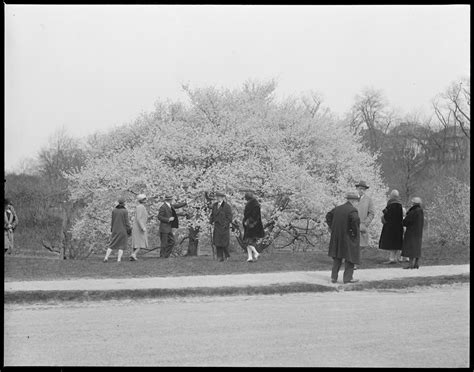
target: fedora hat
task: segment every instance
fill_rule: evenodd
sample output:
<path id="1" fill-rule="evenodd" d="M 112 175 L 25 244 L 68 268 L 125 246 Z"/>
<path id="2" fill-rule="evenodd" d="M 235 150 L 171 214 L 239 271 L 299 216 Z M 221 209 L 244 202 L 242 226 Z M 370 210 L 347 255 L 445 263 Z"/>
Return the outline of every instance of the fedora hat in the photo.
<path id="1" fill-rule="evenodd" d="M 122 196 L 120 196 L 117 200 L 119 204 L 125 204 L 125 198 Z"/>
<path id="2" fill-rule="evenodd" d="M 355 187 L 362 187 L 366 189 L 370 188 L 369 187 L 365 181 L 361 181 L 357 183 L 356 183 Z"/>
<path id="3" fill-rule="evenodd" d="M 165 195 L 164 200 L 172 200 L 173 198 L 173 196 L 168 194 L 169 195 Z"/>
<path id="4" fill-rule="evenodd" d="M 351 200 L 351 199 L 354 200 L 359 200 L 359 196 L 355 193 L 353 192 L 350 192 L 346 193 L 346 199 Z"/>

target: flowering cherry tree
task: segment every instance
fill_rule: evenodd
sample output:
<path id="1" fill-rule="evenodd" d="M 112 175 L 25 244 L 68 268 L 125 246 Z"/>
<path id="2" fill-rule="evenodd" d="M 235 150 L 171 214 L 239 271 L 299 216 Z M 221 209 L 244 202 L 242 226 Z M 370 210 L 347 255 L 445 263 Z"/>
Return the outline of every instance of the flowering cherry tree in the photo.
<path id="1" fill-rule="evenodd" d="M 187 201 L 180 223 L 196 236 L 209 230 L 210 197 L 214 191 L 221 190 L 226 193 L 233 209 L 235 220 L 234 226 L 238 238 L 244 204 L 243 191 L 253 189 L 262 205 L 262 216 L 267 233 L 257 249 L 261 250 L 271 245 L 278 247 L 297 242 L 314 245 L 328 233 L 323 218 L 332 207 L 343 202 L 345 192 L 354 190 L 355 182 L 362 178 L 368 182 L 378 212 L 384 208 L 386 187 L 382 183 L 376 157 L 363 150 L 360 139 L 351 132 L 348 124 L 334 118 L 328 109 L 321 110 L 309 109 L 303 98 L 278 101 L 274 96 L 276 84 L 271 82 L 246 82 L 240 89 L 194 88 L 182 86 L 189 98 L 188 103 L 158 102 L 153 112 L 141 115 L 135 122 L 89 138 L 86 165 L 77 173 L 68 176 L 72 198 L 84 200 L 87 204 L 73 227 L 73 236 L 91 249 L 104 246 L 110 230 L 110 214 L 120 194 L 129 199 L 128 207 L 134 208 L 136 194 L 144 193 L 150 198 L 149 213 L 153 221 L 156 216 L 164 194 L 173 194 L 178 201 Z M 374 239 L 378 239 L 379 225 L 377 217 L 374 222 Z"/>

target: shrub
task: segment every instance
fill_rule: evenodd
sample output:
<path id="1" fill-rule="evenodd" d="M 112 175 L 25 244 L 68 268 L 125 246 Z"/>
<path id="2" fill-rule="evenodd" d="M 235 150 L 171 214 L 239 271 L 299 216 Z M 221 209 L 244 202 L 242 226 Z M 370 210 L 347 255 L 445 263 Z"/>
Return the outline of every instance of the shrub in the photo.
<path id="1" fill-rule="evenodd" d="M 450 243 L 468 245 L 470 236 L 470 185 L 462 182 L 455 178 L 447 178 L 435 188 L 435 197 L 430 209 L 430 215 L 431 231 L 436 240 L 443 245 Z"/>

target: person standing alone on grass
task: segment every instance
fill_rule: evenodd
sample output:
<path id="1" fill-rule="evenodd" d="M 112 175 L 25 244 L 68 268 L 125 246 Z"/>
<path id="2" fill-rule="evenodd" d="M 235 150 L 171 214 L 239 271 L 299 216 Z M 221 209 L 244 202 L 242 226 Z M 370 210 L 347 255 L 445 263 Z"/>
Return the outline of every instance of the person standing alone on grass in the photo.
<path id="1" fill-rule="evenodd" d="M 148 218 L 148 213 L 145 206 L 146 200 L 146 195 L 142 194 L 137 196 L 138 204 L 136 208 L 136 213 L 134 223 L 132 230 L 132 252 L 130 256 L 130 261 L 137 261 L 137 255 L 141 248 L 148 248 L 147 228 L 146 226 Z"/>
<path id="2" fill-rule="evenodd" d="M 12 254 L 14 246 L 14 231 L 18 224 L 18 219 L 12 204 L 9 199 L 4 199 L 4 254 L 8 253 L 10 255 Z"/>
<path id="3" fill-rule="evenodd" d="M 174 198 L 170 195 L 166 195 L 163 203 L 159 210 L 158 217 L 160 224 L 159 228 L 161 241 L 160 246 L 160 257 L 165 258 L 169 257 L 173 249 L 175 242 L 174 232 L 178 229 L 179 225 L 178 218 L 175 208 L 179 208 L 183 207 L 188 204 L 186 202 L 174 204 L 172 204 Z"/>
<path id="4" fill-rule="evenodd" d="M 230 256 L 228 249 L 230 238 L 230 226 L 233 217 L 231 208 L 229 204 L 224 201 L 225 194 L 221 192 L 216 193 L 217 202 L 213 204 L 210 219 L 210 223 L 214 225 L 213 236 L 213 242 L 216 248 L 217 260 L 222 261 L 227 260 Z"/>
<path id="5" fill-rule="evenodd" d="M 421 256 L 422 240 L 424 220 L 424 213 L 421 206 L 422 200 L 418 197 L 412 197 L 411 202 L 412 206 L 408 211 L 405 218 L 403 220 L 403 225 L 407 227 L 404 235 L 402 247 L 402 256 L 409 257 L 409 264 L 404 269 L 419 269 L 419 260 Z"/>
<path id="6" fill-rule="evenodd" d="M 331 275 L 331 282 L 336 284 L 338 277 L 338 273 L 344 258 L 345 262 L 345 268 L 343 276 L 343 284 L 359 282 L 353 279 L 354 264 L 360 264 L 360 231 L 359 229 L 360 221 L 356 207 L 359 200 L 357 193 L 350 192 L 346 194 L 347 202 L 334 208 L 326 214 L 326 222 L 329 228 L 331 235 L 330 239 L 328 255 L 333 258 L 333 263 Z"/>
<path id="7" fill-rule="evenodd" d="M 248 255 L 247 262 L 253 262 L 253 260 L 257 260 L 260 254 L 258 252 L 255 247 L 258 238 L 264 237 L 264 231 L 262 222 L 261 217 L 261 211 L 260 204 L 257 200 L 252 192 L 248 191 L 244 196 L 247 201 L 244 210 L 243 222 L 244 230 L 243 242 L 246 247 Z"/>
<path id="8" fill-rule="evenodd" d="M 112 212 L 111 227 L 111 234 L 110 243 L 105 255 L 104 262 L 107 262 L 109 257 L 113 250 L 118 250 L 117 261 L 120 262 L 123 254 L 124 250 L 127 249 L 128 238 L 131 234 L 132 229 L 131 228 L 127 209 L 125 207 L 125 198 L 119 197 L 118 201 L 118 205 L 114 208 Z"/>
<path id="9" fill-rule="evenodd" d="M 385 263 L 394 264 L 398 262 L 398 253 L 402 250 L 403 234 L 403 208 L 399 196 L 398 190 L 392 190 L 387 205 L 383 211 L 382 220 L 383 225 L 379 243 L 379 249 L 385 250 L 389 250 L 389 260 Z"/>
<path id="10" fill-rule="evenodd" d="M 355 186 L 357 191 L 359 195 L 359 202 L 357 208 L 360 220 L 360 249 L 369 248 L 369 235 L 368 228 L 375 215 L 375 212 L 372 199 L 365 193 L 369 187 L 365 181 L 359 181 Z M 354 268 L 355 269 L 359 268 L 356 265 Z"/>

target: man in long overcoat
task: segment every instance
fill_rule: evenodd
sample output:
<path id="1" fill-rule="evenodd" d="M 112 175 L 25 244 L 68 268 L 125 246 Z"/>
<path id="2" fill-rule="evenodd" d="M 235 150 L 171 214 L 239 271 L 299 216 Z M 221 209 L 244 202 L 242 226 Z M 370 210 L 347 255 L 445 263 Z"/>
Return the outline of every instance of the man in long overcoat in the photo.
<path id="1" fill-rule="evenodd" d="M 105 255 L 104 262 L 107 262 L 109 257 L 113 250 L 118 250 L 117 262 L 120 262 L 123 254 L 123 250 L 127 249 L 128 238 L 131 234 L 132 229 L 130 223 L 127 209 L 125 207 L 125 200 L 122 196 L 118 200 L 118 205 L 114 208 L 112 212 L 111 225 L 111 234 L 109 246 L 107 250 Z"/>
<path id="2" fill-rule="evenodd" d="M 252 191 L 247 191 L 244 196 L 247 201 L 244 210 L 244 215 L 242 220 L 244 228 L 244 232 L 243 241 L 246 247 L 248 254 L 247 262 L 253 262 L 254 259 L 257 260 L 260 254 L 258 252 L 255 247 L 258 238 L 264 237 L 264 230 L 261 218 L 261 211 L 260 204 L 257 200 L 254 195 Z"/>
<path id="3" fill-rule="evenodd" d="M 137 261 L 137 255 L 141 248 L 148 248 L 147 226 L 148 214 L 145 204 L 147 199 L 145 194 L 139 194 L 137 197 L 138 204 L 136 210 L 135 218 L 132 230 L 132 252 L 130 256 L 130 261 Z"/>
<path id="4" fill-rule="evenodd" d="M 213 242 L 216 248 L 216 252 L 218 260 L 221 261 L 227 260 L 230 256 L 228 249 L 230 240 L 230 226 L 233 217 L 230 205 L 224 200 L 225 194 L 221 192 L 217 192 L 216 195 L 217 201 L 213 204 L 209 222 L 214 225 L 213 236 Z"/>
<path id="5" fill-rule="evenodd" d="M 383 210 L 382 221 L 383 225 L 379 243 L 379 249 L 390 251 L 388 264 L 393 264 L 397 263 L 397 253 L 402 250 L 403 234 L 403 209 L 402 204 L 399 198 L 399 194 L 398 190 L 392 190 L 386 206 Z"/>
<path id="6" fill-rule="evenodd" d="M 326 222 L 330 230 L 331 234 L 329 246 L 328 255 L 333 258 L 333 263 L 331 277 L 332 283 L 336 283 L 338 278 L 338 273 L 344 258 L 345 262 L 345 268 L 343 278 L 343 283 L 353 283 L 359 280 L 353 280 L 354 264 L 360 264 L 360 231 L 359 229 L 360 221 L 356 207 L 359 199 L 357 194 L 351 192 L 346 194 L 347 202 L 334 208 L 326 214 Z"/>
<path id="7" fill-rule="evenodd" d="M 409 265 L 403 268 L 408 269 L 419 268 L 419 259 L 421 256 L 422 239 L 423 233 L 424 217 L 424 213 L 421 206 L 422 200 L 418 197 L 413 197 L 411 201 L 412 206 L 408 211 L 403 221 L 403 224 L 406 228 L 402 246 L 402 256 L 409 257 Z"/>
<path id="8" fill-rule="evenodd" d="M 158 218 L 160 222 L 160 226 L 159 229 L 161 241 L 160 248 L 160 257 L 167 258 L 169 257 L 172 251 L 175 244 L 174 231 L 179 228 L 178 216 L 175 209 L 180 208 L 186 205 L 186 202 L 173 204 L 173 199 L 174 199 L 172 195 L 166 195 L 164 202 L 159 209 Z"/>

